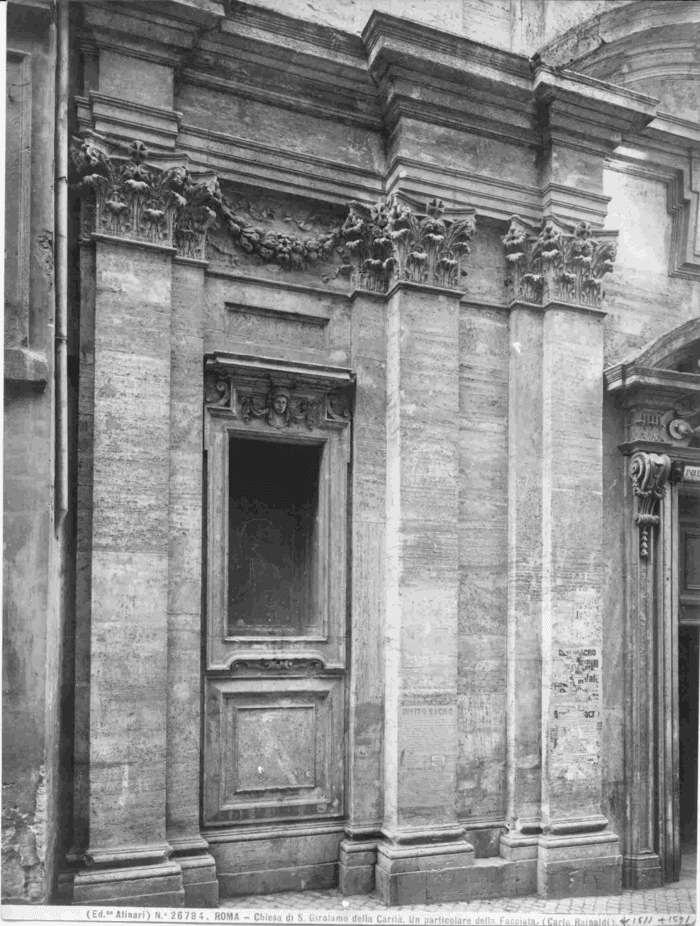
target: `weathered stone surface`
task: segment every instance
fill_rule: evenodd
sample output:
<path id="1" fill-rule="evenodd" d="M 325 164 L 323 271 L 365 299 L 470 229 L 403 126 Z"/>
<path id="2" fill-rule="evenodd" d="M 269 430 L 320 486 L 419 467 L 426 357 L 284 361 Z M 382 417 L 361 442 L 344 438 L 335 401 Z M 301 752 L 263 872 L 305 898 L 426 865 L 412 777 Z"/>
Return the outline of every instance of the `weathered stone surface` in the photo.
<path id="1" fill-rule="evenodd" d="M 549 4 L 532 0 L 429 4 L 409 0 L 299 3 L 181 0 L 163 6 L 83 3 L 71 27 L 71 130 L 121 156 L 131 144 L 129 202 L 171 232 L 134 242 L 92 236 L 90 203 L 77 186 L 69 305 L 69 464 L 75 487 L 68 522 L 53 539 L 56 428 L 53 176 L 55 46 L 48 0 L 9 4 L 6 267 L 4 891 L 12 902 L 43 901 L 52 882 L 76 902 L 214 905 L 221 894 L 336 885 L 347 893 L 374 889 L 391 904 L 531 893 L 571 896 L 618 889 L 622 855 L 627 885 L 641 887 L 674 875 L 679 859 L 674 789 L 674 493 L 671 488 L 646 526 L 643 556 L 624 441 L 661 442 L 677 461 L 699 465 L 697 438 L 667 442 L 658 389 L 649 430 L 625 410 L 637 400 L 603 398 L 604 369 L 700 313 L 697 166 L 688 154 L 698 142 L 690 47 L 700 28 L 694 4 L 602 1 Z M 230 625 L 229 428 L 279 467 L 305 441 L 321 459 L 313 530 L 289 529 L 316 549 L 293 574 L 314 577 L 314 594 L 297 594 L 297 623 Z M 268 410 L 276 376 L 296 395 L 329 365 L 344 369 L 348 415 L 280 422 Z M 139 183 L 138 163 L 159 176 L 172 162 L 217 174 L 217 210 L 195 214 L 172 188 L 157 203 Z M 340 231 L 345 220 L 396 194 L 424 224 L 413 238 L 377 221 L 369 233 L 384 243 L 352 257 Z M 227 353 L 256 370 L 257 416 L 245 396 L 205 393 L 204 357 Z M 515 213 L 541 252 L 513 303 L 513 250 L 501 244 Z M 468 261 L 444 244 L 452 220 L 478 213 Z M 695 334 L 668 362 L 680 394 L 699 356 Z M 118 234 L 121 201 L 102 174 L 101 218 Z M 399 276 L 404 282 L 386 296 L 351 288 Z M 562 256 L 542 219 L 578 247 Z M 459 286 L 465 294 L 405 284 L 405 279 Z M 108 169 L 84 156 L 83 174 Z"/>

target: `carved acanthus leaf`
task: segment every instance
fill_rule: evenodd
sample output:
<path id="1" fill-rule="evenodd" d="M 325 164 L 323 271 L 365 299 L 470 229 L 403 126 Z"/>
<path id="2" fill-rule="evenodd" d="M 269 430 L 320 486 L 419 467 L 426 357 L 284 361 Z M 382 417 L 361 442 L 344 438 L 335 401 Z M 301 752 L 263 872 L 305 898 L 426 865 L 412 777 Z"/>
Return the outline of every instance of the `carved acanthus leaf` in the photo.
<path id="1" fill-rule="evenodd" d="M 506 281 L 511 291 L 511 298 L 539 304 L 552 300 L 600 309 L 604 298 L 603 279 L 613 268 L 617 247 L 609 232 L 595 230 L 586 222 L 575 225 L 567 225 L 554 218 L 545 220 L 538 234 L 514 215 L 508 231 L 502 238 L 510 273 Z"/>
<path id="2" fill-rule="evenodd" d="M 458 219 L 450 219 L 445 216 L 445 207 L 443 201 L 433 200 L 425 207 L 424 212 L 417 213 L 407 205 L 395 197 L 370 207 L 354 202 L 350 204 L 350 212 L 342 230 L 347 261 L 341 270 L 351 277 L 356 287 L 377 292 L 386 292 L 395 279 L 455 289 L 466 272 L 462 263 L 470 249 L 469 244 L 475 232 L 475 218 L 472 212 Z"/>
<path id="3" fill-rule="evenodd" d="M 658 507 L 671 473 L 671 459 L 665 454 L 648 453 L 639 451 L 632 456 L 630 463 L 630 477 L 633 485 L 634 501 L 634 523 L 638 526 L 640 533 L 640 543 L 639 554 L 642 559 L 648 559 L 650 531 L 659 524 Z"/>
<path id="4" fill-rule="evenodd" d="M 84 192 L 91 191 L 94 198 L 87 206 L 86 217 L 90 226 L 87 230 L 127 239 L 176 248 L 182 256 L 204 260 L 206 232 L 216 219 L 215 207 L 221 195 L 215 177 L 199 182 L 184 165 L 161 169 L 146 163 L 150 152 L 141 141 L 131 142 L 128 156 L 114 155 L 86 139 L 73 153 L 73 161 L 79 177 L 78 189 Z"/>

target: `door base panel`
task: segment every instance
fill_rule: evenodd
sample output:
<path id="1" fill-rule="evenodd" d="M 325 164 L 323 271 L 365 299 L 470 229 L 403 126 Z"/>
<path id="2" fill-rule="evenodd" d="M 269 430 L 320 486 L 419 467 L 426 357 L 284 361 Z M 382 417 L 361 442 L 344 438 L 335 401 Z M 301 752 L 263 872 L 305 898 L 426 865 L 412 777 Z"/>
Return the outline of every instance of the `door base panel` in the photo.
<path id="1" fill-rule="evenodd" d="M 660 860 L 658 854 L 651 853 L 638 856 L 623 856 L 623 867 L 622 871 L 623 885 L 625 889 L 641 890 L 654 889 L 662 886 L 663 882 Z"/>
<path id="2" fill-rule="evenodd" d="M 250 895 L 263 895 L 291 891 L 328 890 L 338 886 L 338 863 L 317 863 L 313 865 L 270 869 L 235 873 L 219 872 L 219 890 L 221 898 Z"/>
<path id="3" fill-rule="evenodd" d="M 220 897 L 225 897 L 293 891 L 329 889 L 338 886 L 338 863 L 343 832 L 342 824 L 324 824 L 317 827 L 305 824 L 296 829 L 285 825 L 278 830 L 252 831 L 243 830 L 207 833 L 206 837 L 216 864 Z"/>

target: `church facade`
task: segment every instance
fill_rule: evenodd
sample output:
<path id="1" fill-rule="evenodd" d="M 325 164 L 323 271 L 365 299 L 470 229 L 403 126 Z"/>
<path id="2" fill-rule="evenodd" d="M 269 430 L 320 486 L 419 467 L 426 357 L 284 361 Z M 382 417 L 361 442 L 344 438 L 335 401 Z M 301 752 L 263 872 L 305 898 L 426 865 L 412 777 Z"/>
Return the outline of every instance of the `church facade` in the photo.
<path id="1" fill-rule="evenodd" d="M 585 896 L 670 883 L 696 842 L 700 592 L 700 4 L 672 0 L 316 2 L 177 0 L 122 3 L 14 0 L 8 4 L 6 221 L 3 893 L 6 902 L 207 907 L 235 895 L 335 887 L 347 894 L 376 892 L 389 905 L 521 895 Z"/>

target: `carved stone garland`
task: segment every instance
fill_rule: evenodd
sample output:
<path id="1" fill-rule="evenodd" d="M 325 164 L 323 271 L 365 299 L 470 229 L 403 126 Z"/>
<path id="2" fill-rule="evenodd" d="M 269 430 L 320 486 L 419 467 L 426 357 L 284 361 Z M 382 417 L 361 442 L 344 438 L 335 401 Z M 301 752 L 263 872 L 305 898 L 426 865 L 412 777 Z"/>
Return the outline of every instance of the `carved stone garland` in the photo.
<path id="1" fill-rule="evenodd" d="M 513 216 L 507 234 L 502 238 L 510 273 L 506 281 L 511 293 L 511 299 L 540 304 L 550 300 L 598 308 L 602 305 L 605 294 L 602 283 L 605 275 L 612 272 L 617 249 L 611 233 L 593 230 L 588 223 L 582 222 L 575 226 L 562 223 L 555 219 L 546 219 L 538 235 L 517 216 Z"/>
<path id="2" fill-rule="evenodd" d="M 424 214 L 417 214 L 395 197 L 388 201 L 378 203 L 371 207 L 355 202 L 350 203 L 350 213 L 341 232 L 349 262 L 340 270 L 351 277 L 357 287 L 377 292 L 386 292 L 394 279 L 456 289 L 466 272 L 462 265 L 463 260 L 470 250 L 469 244 L 475 232 L 474 214 L 455 220 L 446 219 L 444 202 L 433 199 L 426 207 Z"/>
<path id="3" fill-rule="evenodd" d="M 293 386 L 271 383 L 268 391 L 264 394 L 234 390 L 229 376 L 215 371 L 207 374 L 205 378 L 205 403 L 210 408 L 227 408 L 238 413 L 245 424 L 255 419 L 260 420 L 278 430 L 302 423 L 309 429 L 320 426 L 324 420 L 330 421 L 349 422 L 351 415 L 348 397 L 341 390 L 332 390 L 316 397 L 296 394 Z M 235 401 L 238 407 L 231 405 Z"/>
<path id="4" fill-rule="evenodd" d="M 658 505 L 663 495 L 666 484 L 671 474 L 671 461 L 666 454 L 658 454 L 639 451 L 632 456 L 630 463 L 630 477 L 632 481 L 634 497 L 634 522 L 640 530 L 640 545 L 639 554 L 642 559 L 648 559 L 649 547 L 650 529 L 659 525 Z"/>
<path id="5" fill-rule="evenodd" d="M 216 206 L 221 197 L 217 181 L 212 178 L 198 183 L 185 167 L 177 166 L 162 170 L 146 164 L 148 150 L 142 142 L 135 141 L 130 144 L 128 158 L 111 155 L 86 139 L 73 153 L 73 161 L 80 178 L 78 188 L 92 191 L 94 198 L 88 218 L 88 232 L 100 232 L 107 235 L 169 247 L 176 247 L 181 256 L 198 259 L 205 259 L 206 232 L 216 219 Z"/>
<path id="6" fill-rule="evenodd" d="M 337 250 L 342 256 L 341 274 L 350 278 L 356 287 L 384 293 L 395 279 L 456 289 L 466 272 L 462 265 L 475 231 L 474 211 L 459 219 L 447 219 L 443 201 L 433 200 L 418 214 L 395 197 L 370 207 L 352 201 L 345 224 L 330 233 L 302 238 L 254 226 L 234 211 L 222 194 L 215 176 L 197 181 L 183 165 L 162 169 L 146 163 L 150 153 L 141 141 L 132 141 L 127 157 L 110 153 L 94 140 L 85 139 L 73 152 L 73 161 L 79 177 L 78 189 L 94 194 L 84 215 L 86 233 L 99 232 L 107 235 L 176 248 L 180 256 L 200 260 L 207 259 L 207 229 L 223 224 L 234 243 L 247 253 L 288 270 L 302 270 L 311 263 L 327 260 Z"/>

